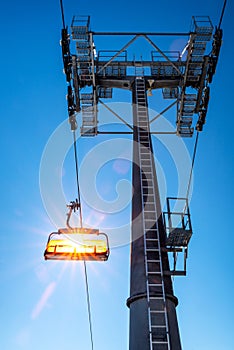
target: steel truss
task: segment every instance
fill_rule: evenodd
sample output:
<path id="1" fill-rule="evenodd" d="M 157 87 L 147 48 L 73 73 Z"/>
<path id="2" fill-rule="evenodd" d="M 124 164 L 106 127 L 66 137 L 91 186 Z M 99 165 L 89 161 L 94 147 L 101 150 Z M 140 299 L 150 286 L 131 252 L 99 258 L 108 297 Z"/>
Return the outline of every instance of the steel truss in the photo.
<path id="1" fill-rule="evenodd" d="M 183 198 L 177 199 L 185 202 L 181 212 L 171 212 L 170 201 L 175 199 L 170 197 L 167 202 L 167 211 L 162 215 L 161 210 L 157 177 L 152 150 L 151 134 L 163 133 L 174 134 L 180 137 L 192 137 L 195 127 L 200 133 L 205 123 L 209 100 L 209 87 L 216 69 L 222 38 L 222 32 L 219 25 L 213 36 L 213 26 L 209 17 L 192 17 L 192 31 L 188 33 L 116 32 L 91 32 L 90 27 L 90 16 L 74 16 L 71 25 L 71 38 L 75 42 L 76 54 L 70 54 L 70 37 L 66 27 L 62 31 L 62 46 L 64 69 L 68 86 L 68 112 L 72 130 L 77 129 L 76 114 L 81 111 L 82 121 L 80 131 L 82 136 L 95 136 L 99 134 L 133 134 L 133 138 L 137 145 L 133 151 L 133 176 L 134 194 L 132 204 L 132 238 L 131 295 L 127 302 L 130 309 L 130 350 L 180 350 L 181 346 L 175 309 L 178 300 L 173 293 L 171 275 L 186 275 L 187 248 L 192 234 L 191 222 L 187 199 Z M 133 99 L 133 125 L 128 124 L 125 119 L 104 103 L 102 99 L 111 99 L 114 87 L 132 91 Z M 98 103 L 100 103 L 129 128 L 126 132 L 98 130 Z M 115 51 L 96 51 L 94 36 L 122 36 L 130 38 L 123 47 Z M 155 41 L 155 37 L 182 36 L 188 37 L 187 45 L 182 52 L 162 51 Z M 150 127 L 155 120 L 176 105 L 176 118 L 175 131 L 151 131 Z M 154 89 L 161 89 L 163 99 L 168 100 L 169 104 L 162 112 L 149 120 L 147 94 L 150 95 Z M 152 46 L 151 59 L 147 60 L 128 59 L 128 48 L 140 37 Z M 178 270 L 176 264 L 179 252 L 184 252 L 184 270 Z M 168 256 L 171 251 L 175 263 L 170 267 Z M 174 224 L 174 218 L 180 216 L 181 227 Z M 212 48 L 208 54 L 208 45 L 212 40 Z M 141 238 L 135 239 L 140 231 Z M 139 214 L 140 220 L 136 222 Z M 138 169 L 135 164 L 139 164 Z"/>

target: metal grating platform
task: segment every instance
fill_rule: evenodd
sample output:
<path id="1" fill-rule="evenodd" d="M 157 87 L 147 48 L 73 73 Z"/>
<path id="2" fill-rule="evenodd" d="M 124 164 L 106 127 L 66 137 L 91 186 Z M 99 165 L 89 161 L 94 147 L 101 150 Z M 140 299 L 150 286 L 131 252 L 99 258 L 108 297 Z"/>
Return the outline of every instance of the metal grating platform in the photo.
<path id="1" fill-rule="evenodd" d="M 184 246 L 182 247 L 187 247 L 188 244 L 192 235 L 192 234 L 191 230 L 187 230 L 180 228 L 174 228 L 169 234 L 167 238 L 166 245 L 170 247 L 179 247 Z"/>
<path id="2" fill-rule="evenodd" d="M 111 50 L 107 51 L 102 51 L 102 50 L 98 52 L 97 63 L 97 71 L 99 76 L 110 76 L 121 77 L 125 77 L 127 72 L 127 66 L 122 64 L 127 61 L 127 52 L 125 51 L 118 53 L 118 51 Z M 107 64 L 111 62 L 111 66 Z M 103 65 L 104 63 L 104 68 L 102 69 Z"/>
<path id="3" fill-rule="evenodd" d="M 98 92 L 98 97 L 103 98 L 112 98 L 112 94 L 113 90 L 112 88 L 99 87 Z"/>
<path id="4" fill-rule="evenodd" d="M 89 27 L 90 25 L 90 16 L 73 16 L 72 22 L 71 25 L 72 38 L 75 40 L 87 40 L 88 36 L 89 35 L 87 35 L 90 29 Z"/>
<path id="5" fill-rule="evenodd" d="M 163 88 L 162 90 L 163 98 L 166 99 L 176 99 L 178 96 L 178 89 L 177 87 L 175 88 Z"/>

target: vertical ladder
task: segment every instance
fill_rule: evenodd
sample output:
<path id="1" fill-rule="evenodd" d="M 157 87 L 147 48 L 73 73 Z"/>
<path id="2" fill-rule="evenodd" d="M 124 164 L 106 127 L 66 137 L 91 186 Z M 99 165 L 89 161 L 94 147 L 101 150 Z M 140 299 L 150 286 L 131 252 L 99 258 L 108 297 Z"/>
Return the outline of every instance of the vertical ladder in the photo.
<path id="1" fill-rule="evenodd" d="M 140 62 L 136 62 L 135 57 L 134 58 L 135 75 L 137 77 L 142 77 L 144 74 L 144 68 L 142 63 L 143 61 L 142 62 L 142 57 L 141 55 L 141 60 Z"/>
<path id="2" fill-rule="evenodd" d="M 141 173 L 140 177 L 141 185 L 143 213 L 144 246 L 145 252 L 146 285 L 147 293 L 150 350 L 170 350 L 168 322 L 163 274 L 159 236 L 158 223 L 157 225 L 156 195 L 154 185 L 154 161 L 152 158 L 150 134 L 146 91 L 144 78 L 137 76 L 135 80 L 136 106 L 137 116 L 138 142 Z"/>

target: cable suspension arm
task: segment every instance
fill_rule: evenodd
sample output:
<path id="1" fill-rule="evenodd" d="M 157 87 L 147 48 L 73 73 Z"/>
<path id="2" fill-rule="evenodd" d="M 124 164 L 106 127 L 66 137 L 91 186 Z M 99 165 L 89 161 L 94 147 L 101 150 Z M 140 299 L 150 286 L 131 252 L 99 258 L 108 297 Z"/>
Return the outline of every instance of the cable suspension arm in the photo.
<path id="1" fill-rule="evenodd" d="M 73 143 L 74 149 L 75 167 L 76 177 L 77 193 L 79 206 L 80 220 L 80 224 L 81 228 L 83 226 L 82 219 L 82 215 L 81 200 L 80 196 L 79 179 L 78 161 L 77 148 L 76 137 L 76 133 L 77 132 L 73 131 Z"/>

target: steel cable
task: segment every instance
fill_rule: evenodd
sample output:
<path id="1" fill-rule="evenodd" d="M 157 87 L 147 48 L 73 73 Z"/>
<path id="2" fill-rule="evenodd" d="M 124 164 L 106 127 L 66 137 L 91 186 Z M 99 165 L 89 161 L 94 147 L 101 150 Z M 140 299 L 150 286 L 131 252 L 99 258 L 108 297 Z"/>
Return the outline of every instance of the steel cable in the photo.
<path id="1" fill-rule="evenodd" d="M 88 310 L 89 328 L 90 332 L 91 348 L 93 350 L 94 348 L 93 335 L 92 326 L 91 307 L 89 290 L 88 279 L 87 268 L 86 261 L 84 261 L 84 272 L 85 276 L 86 294 L 87 304 Z M 73 132 L 73 141 L 74 151 L 75 165 L 76 179 L 77 191 L 79 206 L 80 220 L 80 224 L 81 228 L 83 224 L 82 221 L 82 217 L 81 204 L 80 197 L 79 178 L 78 158 L 77 149 L 76 134 L 74 130 Z"/>

